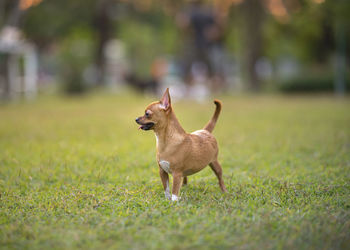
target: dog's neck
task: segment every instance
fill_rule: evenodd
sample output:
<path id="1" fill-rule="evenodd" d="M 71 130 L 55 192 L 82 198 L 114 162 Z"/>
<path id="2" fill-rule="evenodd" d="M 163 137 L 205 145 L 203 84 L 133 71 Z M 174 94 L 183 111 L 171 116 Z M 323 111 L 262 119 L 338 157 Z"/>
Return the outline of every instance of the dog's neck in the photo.
<path id="1" fill-rule="evenodd" d="M 173 143 L 179 142 L 183 140 L 186 134 L 185 130 L 182 127 L 176 117 L 174 111 L 170 110 L 167 121 L 162 127 L 154 130 L 157 140 L 157 145 L 158 151 L 162 151 L 166 149 L 167 145 L 169 145 L 170 142 Z"/>

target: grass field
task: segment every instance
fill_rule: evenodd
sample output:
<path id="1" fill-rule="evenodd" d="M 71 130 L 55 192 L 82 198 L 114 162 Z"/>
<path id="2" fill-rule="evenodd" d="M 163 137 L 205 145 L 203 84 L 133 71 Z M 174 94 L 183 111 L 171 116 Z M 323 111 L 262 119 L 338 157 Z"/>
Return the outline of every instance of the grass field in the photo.
<path id="1" fill-rule="evenodd" d="M 222 97 L 223 112 L 214 131 L 220 146 L 219 159 L 222 163 L 228 194 L 221 194 L 216 178 L 209 168 L 189 178 L 189 184 L 181 189 L 181 201 L 173 203 L 165 199 L 161 185 L 155 160 L 155 139 L 153 133 L 138 130 L 133 118 L 143 113 L 144 108 L 153 98 L 132 96 L 117 96 L 101 94 L 74 98 L 44 97 L 29 104 L 21 103 L 3 104 L 0 109 L 0 249 L 97 249 L 113 248 L 124 249 L 336 249 L 350 249 L 350 99 L 338 100 L 330 96 L 306 97 L 258 96 L 234 97 Z M 201 128 L 210 118 L 214 110 L 214 104 L 209 100 L 202 104 L 186 101 L 175 103 L 174 107 L 179 120 L 188 132 Z"/>

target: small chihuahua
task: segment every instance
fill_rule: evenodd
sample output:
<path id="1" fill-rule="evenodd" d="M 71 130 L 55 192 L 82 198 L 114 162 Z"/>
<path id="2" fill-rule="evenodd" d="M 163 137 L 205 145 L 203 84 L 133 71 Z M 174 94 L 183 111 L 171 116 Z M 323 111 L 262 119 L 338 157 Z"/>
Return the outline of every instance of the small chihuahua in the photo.
<path id="1" fill-rule="evenodd" d="M 222 177 L 222 169 L 220 164 L 217 159 L 218 153 L 218 147 L 216 139 L 211 133 L 215 126 L 217 120 L 220 113 L 222 104 L 219 100 L 214 100 L 216 107 L 215 113 L 212 118 L 202 130 L 198 130 L 190 134 L 186 133 L 177 119 L 171 105 L 171 100 L 168 87 L 161 100 L 152 103 L 147 106 L 144 115 L 136 119 L 136 123 L 140 125 L 139 129 L 146 130 L 154 130 L 156 137 L 156 143 L 157 153 L 156 157 L 159 167 L 159 171 L 161 179 L 165 192 L 165 197 L 170 200 L 175 201 L 179 200 L 179 193 L 182 182 L 187 185 L 187 176 L 198 172 L 209 165 L 216 175 L 222 192 L 227 192 Z M 169 181 L 168 173 L 173 175 L 172 195 L 170 194 Z"/>

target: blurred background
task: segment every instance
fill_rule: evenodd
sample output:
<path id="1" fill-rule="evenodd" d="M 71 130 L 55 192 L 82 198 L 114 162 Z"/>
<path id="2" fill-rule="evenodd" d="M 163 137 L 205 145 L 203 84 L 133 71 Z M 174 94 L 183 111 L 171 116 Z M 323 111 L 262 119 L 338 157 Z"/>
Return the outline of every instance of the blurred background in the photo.
<path id="1" fill-rule="evenodd" d="M 102 89 L 113 92 L 121 92 L 129 88 L 142 92 L 158 94 L 166 87 L 170 87 L 175 98 L 190 97 L 201 99 L 215 92 L 228 93 L 247 91 L 255 92 L 272 91 L 289 93 L 318 92 L 331 92 L 343 96 L 350 88 L 349 79 L 350 1 L 344 0 L 141 0 L 0 0 L 0 95 L 2 99 L 12 99 L 20 97 L 33 98 L 39 93 L 61 92 L 75 94 Z"/>

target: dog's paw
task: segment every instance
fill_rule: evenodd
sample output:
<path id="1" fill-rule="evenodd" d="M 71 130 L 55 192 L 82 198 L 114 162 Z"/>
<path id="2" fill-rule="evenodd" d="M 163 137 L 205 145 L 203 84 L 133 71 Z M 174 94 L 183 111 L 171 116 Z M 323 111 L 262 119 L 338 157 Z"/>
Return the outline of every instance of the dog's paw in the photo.
<path id="1" fill-rule="evenodd" d="M 180 197 L 179 197 L 176 195 L 172 194 L 171 199 L 171 201 L 179 201 Z"/>

